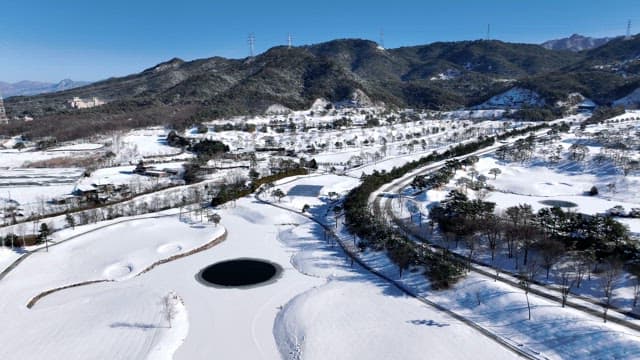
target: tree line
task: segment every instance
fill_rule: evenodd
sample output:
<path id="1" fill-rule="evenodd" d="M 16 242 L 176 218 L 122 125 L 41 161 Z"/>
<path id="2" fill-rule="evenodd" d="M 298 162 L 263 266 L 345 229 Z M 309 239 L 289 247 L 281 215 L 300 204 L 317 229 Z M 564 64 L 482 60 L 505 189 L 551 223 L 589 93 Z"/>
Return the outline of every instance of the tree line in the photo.
<path id="1" fill-rule="evenodd" d="M 388 172 L 384 171 L 375 171 L 369 175 L 363 175 L 362 184 L 351 190 L 345 198 L 344 205 L 345 223 L 350 232 L 359 238 L 358 247 L 363 250 L 369 248 L 376 250 L 386 250 L 394 263 L 398 266 L 400 274 L 411 265 L 423 266 L 426 274 L 434 288 L 445 288 L 449 286 L 464 273 L 464 264 L 457 260 L 447 251 L 436 253 L 425 251 L 423 247 L 410 241 L 402 234 L 385 222 L 381 214 L 372 213 L 368 206 L 369 195 L 385 184 L 404 175 L 408 172 L 435 162 L 462 156 L 492 145 L 498 139 L 504 139 L 531 131 L 535 131 L 548 126 L 546 123 L 530 128 L 513 130 L 495 137 L 482 137 L 475 141 L 454 146 L 442 153 L 434 152 L 427 156 L 408 163 L 401 167 L 395 167 Z"/>

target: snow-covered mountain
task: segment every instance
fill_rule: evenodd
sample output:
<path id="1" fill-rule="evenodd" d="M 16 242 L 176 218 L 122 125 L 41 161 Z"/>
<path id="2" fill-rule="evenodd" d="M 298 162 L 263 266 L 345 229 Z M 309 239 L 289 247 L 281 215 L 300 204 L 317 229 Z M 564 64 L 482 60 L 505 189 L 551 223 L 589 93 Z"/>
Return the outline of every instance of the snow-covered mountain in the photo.
<path id="1" fill-rule="evenodd" d="M 569 37 L 565 38 L 550 40 L 543 43 L 540 45 L 546 48 L 552 50 L 567 50 L 576 52 L 579 51 L 591 49 L 601 46 L 605 44 L 615 38 L 611 37 L 597 38 L 588 37 L 578 34 L 574 34 Z"/>
<path id="2" fill-rule="evenodd" d="M 57 83 L 51 83 L 31 81 L 22 81 L 14 83 L 0 82 L 0 93 L 3 97 L 7 98 L 12 96 L 31 95 L 61 91 L 75 88 L 89 84 L 89 82 L 75 81 L 69 79 L 65 79 Z"/>

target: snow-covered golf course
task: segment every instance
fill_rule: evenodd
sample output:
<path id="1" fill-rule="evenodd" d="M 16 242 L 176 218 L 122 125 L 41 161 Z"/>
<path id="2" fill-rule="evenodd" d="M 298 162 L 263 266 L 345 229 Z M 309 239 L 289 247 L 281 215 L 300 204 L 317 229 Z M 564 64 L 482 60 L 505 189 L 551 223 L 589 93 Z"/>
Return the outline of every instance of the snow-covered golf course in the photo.
<path id="1" fill-rule="evenodd" d="M 336 218 L 334 207 L 348 192 L 361 184 L 361 174 L 389 170 L 482 134 L 488 134 L 509 124 L 487 121 L 463 126 L 444 120 L 376 128 L 375 135 L 387 139 L 372 145 L 364 129 L 327 131 L 320 136 L 270 132 L 256 135 L 262 139 L 247 145 L 254 135 L 234 130 L 209 134 L 238 149 L 263 146 L 290 146 L 301 152 L 313 138 L 317 147 L 328 149 L 314 156 L 320 169 L 310 175 L 285 178 L 263 186 L 262 190 L 216 208 L 210 206 L 211 189 L 236 179 L 245 184 L 249 167 L 264 177 L 282 156 L 263 153 L 254 160 L 228 160 L 210 163 L 211 171 L 202 183 L 175 186 L 134 197 L 122 203 L 86 210 L 93 216 L 72 215 L 73 224 L 63 212 L 42 222 L 24 221 L 2 229 L 19 235 L 0 249 L 0 320 L 3 324 L 0 359 L 172 359 L 405 359 L 600 358 L 634 358 L 640 356 L 640 332 L 619 323 L 604 323 L 599 316 L 532 294 L 526 298 L 514 277 L 511 284 L 472 271 L 448 289 L 434 291 L 420 264 L 412 263 L 402 275 L 385 250 L 357 249 L 357 240 Z M 565 144 L 569 151 L 558 150 L 560 160 L 548 159 L 544 146 L 527 161 L 500 160 L 486 149 L 474 166 L 463 169 L 443 188 L 426 190 L 416 197 L 388 195 L 395 216 L 406 220 L 416 208 L 426 213 L 430 204 L 443 200 L 450 188 L 468 186 L 459 178 L 481 179 L 492 188 L 479 194 L 497 203 L 498 209 L 525 201 L 538 210 L 546 199 L 573 200 L 578 210 L 589 214 L 604 212 L 616 203 L 633 210 L 638 197 L 628 191 L 637 186 L 637 173 L 625 174 L 607 162 L 591 167 L 600 150 L 595 147 L 595 125 L 580 133 L 575 129 L 548 141 L 555 146 Z M 208 266 L 236 259 L 261 259 L 281 269 L 274 278 L 254 286 L 227 288 L 205 284 L 201 275 Z M 116 162 L 73 181 L 78 185 L 126 184 L 139 189 L 158 183 L 158 179 L 133 173 L 134 166 Z M 155 157 L 193 156 L 166 146 L 157 129 L 127 135 L 123 144 L 158 161 Z M 58 195 L 54 189 L 37 183 L 31 192 L 7 195 L 7 204 L 44 206 L 43 193 Z M 80 168 L 42 169 L 6 169 L 6 177 L 47 179 L 52 173 L 80 177 Z M 37 232 L 38 224 L 47 222 L 53 230 L 46 250 L 44 244 L 23 247 L 25 234 Z M 631 281 L 615 290 L 614 306 L 631 308 Z M 589 143 L 583 163 L 570 159 L 573 143 Z M 182 171 L 182 162 L 168 157 L 156 166 Z M 102 151 L 86 144 L 60 150 Z M 602 190 L 598 196 L 584 195 L 593 184 Z M 611 318 L 638 322 L 617 311 Z M 625 218 L 637 235 L 637 219 Z M 598 275 L 585 282 L 596 289 Z M 221 216 L 219 224 L 210 217 L 213 212 Z M 526 318 L 529 300 L 533 317 Z M 493 144 L 492 152 L 506 142 Z M 49 205 L 53 210 L 69 205 Z M 489 256 L 478 251 L 478 259 Z M 595 289 L 586 295 L 597 296 Z"/>
<path id="2" fill-rule="evenodd" d="M 64 358 L 69 359 L 130 359 L 153 358 L 200 359 L 298 358 L 313 359 L 342 358 L 424 358 L 425 354 L 438 358 L 512 358 L 516 355 L 458 321 L 408 296 L 357 266 L 352 267 L 338 247 L 324 240 L 322 228 L 305 217 L 261 203 L 250 197 L 239 200 L 235 206 L 220 210 L 222 225 L 202 224 L 178 219 L 178 215 L 127 221 L 102 228 L 33 254 L 8 273 L 0 283 L 2 323 L 1 337 L 8 339 L 0 349 L 2 359 Z M 278 264 L 284 269 L 281 277 L 268 285 L 239 289 L 224 289 L 205 286 L 196 280 L 196 275 L 202 268 L 219 261 L 239 257 L 261 258 Z M 228 233 L 224 241 L 211 248 L 158 266 L 138 276 L 140 271 L 158 260 L 196 248 L 222 235 L 226 229 Z M 99 279 L 116 280 L 61 290 L 41 298 L 30 310 L 25 304 L 39 292 L 79 282 Z M 54 242 L 90 230 L 83 226 L 57 233 Z M 168 294 L 172 300 L 172 321 L 167 321 L 165 298 Z M 332 177 L 316 184 L 322 188 L 340 178 Z"/>

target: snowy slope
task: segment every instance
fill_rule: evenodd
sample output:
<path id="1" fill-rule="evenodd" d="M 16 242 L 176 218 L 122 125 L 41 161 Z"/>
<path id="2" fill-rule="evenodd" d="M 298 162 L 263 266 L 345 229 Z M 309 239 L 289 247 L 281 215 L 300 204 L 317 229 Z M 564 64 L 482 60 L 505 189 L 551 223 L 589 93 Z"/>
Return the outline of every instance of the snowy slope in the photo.
<path id="1" fill-rule="evenodd" d="M 613 104 L 615 106 L 620 105 L 626 107 L 624 108 L 629 108 L 633 109 L 637 108 L 640 103 L 640 88 L 637 88 L 627 95 L 621 98 L 614 101 Z"/>
<path id="2" fill-rule="evenodd" d="M 523 106 L 540 106 L 544 105 L 545 101 L 539 94 L 529 89 L 515 87 L 493 97 L 476 107 L 480 109 L 501 108 L 519 108 Z"/>

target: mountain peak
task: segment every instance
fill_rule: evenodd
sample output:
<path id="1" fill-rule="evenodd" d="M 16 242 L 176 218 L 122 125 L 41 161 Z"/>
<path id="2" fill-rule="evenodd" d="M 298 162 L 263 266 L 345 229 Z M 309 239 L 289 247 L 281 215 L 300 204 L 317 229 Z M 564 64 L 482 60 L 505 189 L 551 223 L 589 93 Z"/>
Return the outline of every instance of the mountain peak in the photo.
<path id="1" fill-rule="evenodd" d="M 177 57 L 175 57 L 169 60 L 158 64 L 151 68 L 145 70 L 142 72 L 150 72 L 148 71 L 156 72 L 160 72 L 171 69 L 174 69 L 185 63 L 185 61 Z"/>
<path id="2" fill-rule="evenodd" d="M 575 33 L 570 36 L 565 38 L 550 40 L 541 44 L 541 46 L 551 50 L 566 50 L 575 52 L 597 48 L 607 43 L 613 39 L 613 37 L 595 38 L 585 36 L 580 34 Z"/>

